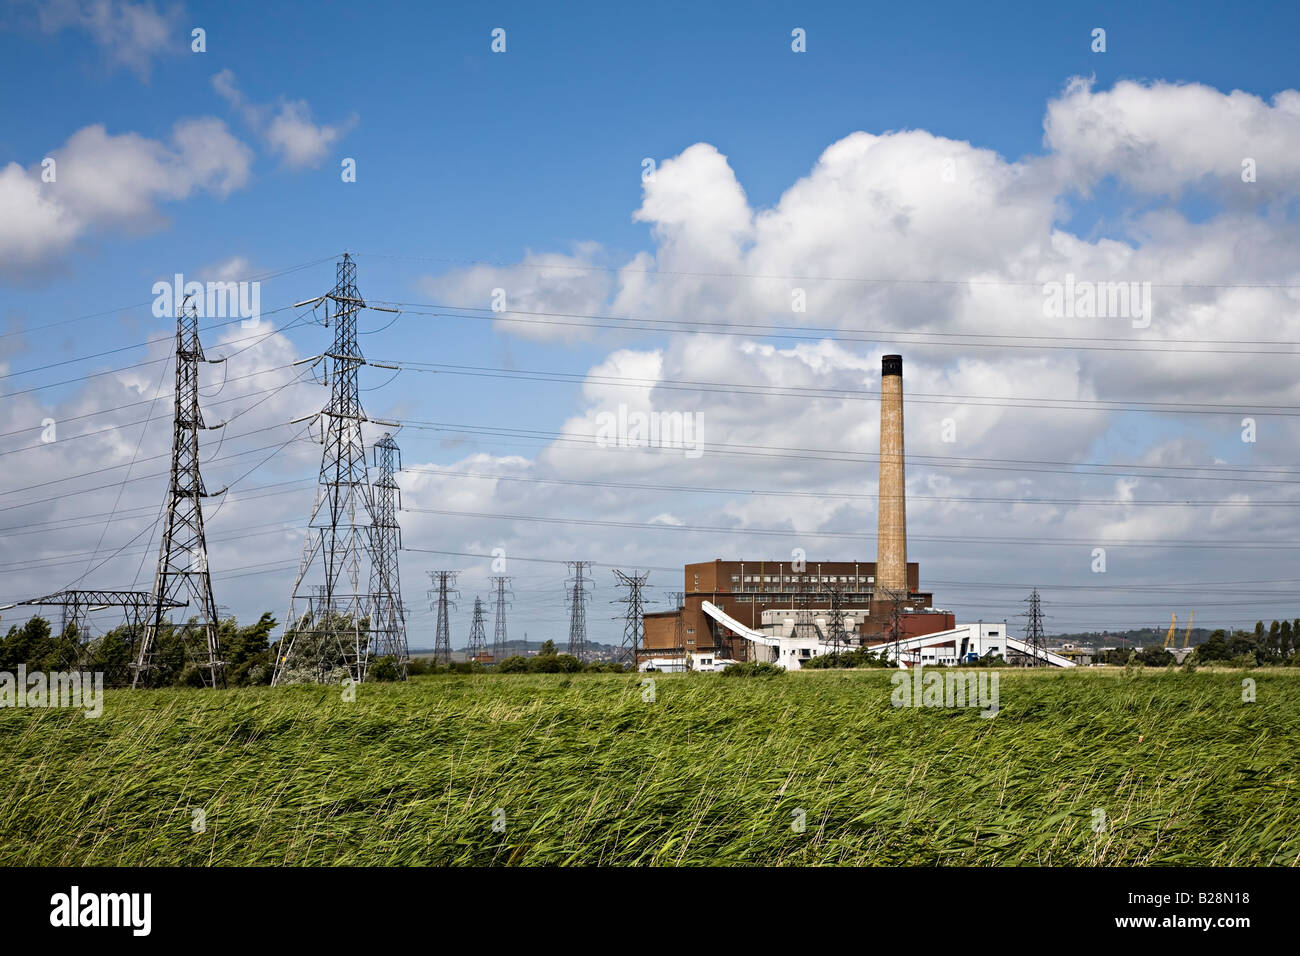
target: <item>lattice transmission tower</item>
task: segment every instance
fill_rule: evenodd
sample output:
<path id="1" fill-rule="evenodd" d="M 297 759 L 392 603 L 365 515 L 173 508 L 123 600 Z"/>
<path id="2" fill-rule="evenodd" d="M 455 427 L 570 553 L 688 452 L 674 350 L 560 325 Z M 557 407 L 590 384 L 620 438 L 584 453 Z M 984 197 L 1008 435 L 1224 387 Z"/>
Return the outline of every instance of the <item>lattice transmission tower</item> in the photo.
<path id="1" fill-rule="evenodd" d="M 644 642 L 643 603 L 642 591 L 648 579 L 649 572 L 642 574 L 628 574 L 620 570 L 614 570 L 614 575 L 628 590 L 628 594 L 618 601 L 626 605 L 624 635 L 617 662 L 631 665 L 635 671 L 638 663 L 639 654 Z"/>
<path id="2" fill-rule="evenodd" d="M 137 643 L 143 623 L 157 604 L 152 592 L 108 590 L 66 589 L 51 595 L 0 605 L 0 612 L 22 606 L 59 608 L 61 625 L 58 633 L 63 636 L 75 636 L 78 645 L 72 653 L 60 652 L 61 663 L 68 669 L 103 670 L 106 685 L 112 687 L 129 686 L 136 671 Z M 127 646 L 128 663 L 123 666 L 105 661 L 104 645 L 110 634 L 102 635 L 98 640 L 91 634 L 89 617 L 92 612 L 119 607 L 123 612 L 123 631 Z M 166 610 L 187 606 L 182 601 L 163 600 Z"/>
<path id="3" fill-rule="evenodd" d="M 493 654 L 494 662 L 499 663 L 506 655 L 506 646 L 508 641 L 506 619 L 506 608 L 510 605 L 507 596 L 510 580 L 509 576 L 492 576 L 490 579 L 495 590 L 495 601 Z"/>
<path id="4" fill-rule="evenodd" d="M 844 600 L 845 587 L 842 583 L 837 583 L 823 585 L 823 589 L 829 597 L 830 605 L 828 616 L 829 640 L 837 667 L 840 662 L 840 655 L 846 647 L 849 642 L 845 624 Z"/>
<path id="5" fill-rule="evenodd" d="M 1031 657 L 1028 666 L 1039 666 L 1045 663 L 1044 656 L 1045 635 L 1044 630 L 1044 619 L 1039 592 L 1035 587 L 1027 599 L 1028 609 L 1022 616 L 1026 618 L 1025 642 L 1030 649 Z"/>
<path id="6" fill-rule="evenodd" d="M 565 589 L 570 611 L 569 639 L 567 653 L 582 661 L 586 661 L 588 651 L 587 646 L 585 606 L 592 582 L 586 575 L 591 566 L 591 562 L 584 561 L 566 562 L 571 574 Z"/>
<path id="7" fill-rule="evenodd" d="M 431 581 L 437 586 L 427 592 L 430 597 L 437 596 L 430 606 L 436 607 L 437 615 L 434 654 L 435 660 L 444 665 L 449 665 L 451 661 L 449 611 L 456 607 L 454 598 L 460 596 L 454 587 L 457 571 L 428 571 Z"/>
<path id="8" fill-rule="evenodd" d="M 371 530 L 375 518 L 374 501 L 369 480 L 362 424 L 370 420 L 396 428 L 396 424 L 366 418 L 359 398 L 358 369 L 366 364 L 358 344 L 358 312 L 367 307 L 356 286 L 356 264 L 346 253 L 337 265 L 336 284 L 329 293 L 296 305 L 324 305 L 326 327 L 333 319 L 335 334 L 331 351 L 322 356 L 332 391 L 327 407 L 313 417 L 320 423 L 323 451 L 317 491 L 277 655 L 273 684 L 304 681 L 333 682 L 340 671 L 359 683 L 364 679 L 373 637 L 374 611 L 371 595 L 361 589 L 362 564 L 373 566 Z M 319 578 L 319 593 L 308 581 Z"/>
<path id="9" fill-rule="evenodd" d="M 144 632 L 136 658 L 132 686 L 147 685 L 158 648 L 158 635 L 170 608 L 182 598 L 191 606 L 180 632 L 184 656 L 198 667 L 205 687 L 225 686 L 219 641 L 219 624 L 211 583 L 201 500 L 222 494 L 226 489 L 208 494 L 200 472 L 198 431 L 207 430 L 199 404 L 198 364 L 204 362 L 215 365 L 225 359 L 207 360 L 199 338 L 197 308 L 187 297 L 178 311 L 175 348 L 175 381 L 173 435 L 168 500 L 150 608 L 144 623 Z"/>
<path id="10" fill-rule="evenodd" d="M 407 679 L 409 652 L 404 608 L 402 604 L 398 556 L 401 546 L 401 537 L 397 514 L 400 507 L 400 490 L 394 479 L 395 470 L 400 470 L 400 449 L 387 432 L 373 447 L 374 463 L 380 474 L 372 487 L 375 513 L 371 531 L 373 558 L 370 589 L 374 603 L 372 622 L 375 656 L 394 658 L 403 680 Z"/>
<path id="11" fill-rule="evenodd" d="M 477 660 L 484 656 L 486 649 L 486 638 L 484 610 L 481 597 L 476 596 L 475 599 L 469 639 L 467 647 L 467 659 L 471 661 Z"/>

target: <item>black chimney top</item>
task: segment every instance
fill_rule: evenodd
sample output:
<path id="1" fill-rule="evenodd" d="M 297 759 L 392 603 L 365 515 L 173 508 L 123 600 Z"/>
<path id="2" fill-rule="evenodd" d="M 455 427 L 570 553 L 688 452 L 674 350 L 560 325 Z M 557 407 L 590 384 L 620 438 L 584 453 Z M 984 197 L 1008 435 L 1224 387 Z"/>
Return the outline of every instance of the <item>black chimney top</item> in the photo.
<path id="1" fill-rule="evenodd" d="M 882 376 L 896 375 L 901 377 L 902 373 L 902 355 L 885 355 L 882 359 Z"/>

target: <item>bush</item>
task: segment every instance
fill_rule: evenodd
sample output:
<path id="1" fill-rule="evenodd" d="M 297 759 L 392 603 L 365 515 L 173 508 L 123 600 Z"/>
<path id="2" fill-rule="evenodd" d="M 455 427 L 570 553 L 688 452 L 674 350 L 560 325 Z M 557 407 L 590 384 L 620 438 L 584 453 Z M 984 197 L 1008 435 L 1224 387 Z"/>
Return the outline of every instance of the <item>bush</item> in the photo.
<path id="1" fill-rule="evenodd" d="M 496 666 L 496 670 L 500 673 L 523 673 L 529 671 L 529 662 L 527 658 L 519 655 L 513 655 L 503 658 Z"/>
<path id="2" fill-rule="evenodd" d="M 528 671 L 538 673 L 573 673 L 582 670 L 582 664 L 577 658 L 567 654 L 560 654 L 556 655 L 540 655 L 528 660 Z"/>
<path id="3" fill-rule="evenodd" d="M 820 655 L 802 663 L 803 668 L 823 669 L 836 668 L 879 668 L 892 666 L 891 662 L 872 651 L 865 648 L 856 648 L 850 650 Z"/>
<path id="4" fill-rule="evenodd" d="M 1137 655 L 1139 661 L 1144 665 L 1161 667 L 1172 665 L 1175 661 L 1174 655 L 1161 646 L 1153 645 L 1143 648 Z"/>
<path id="5" fill-rule="evenodd" d="M 375 659 L 369 666 L 367 670 L 367 679 L 378 682 L 395 682 L 401 680 L 401 672 L 397 664 L 396 659 L 391 656 L 382 656 Z"/>
<path id="6" fill-rule="evenodd" d="M 769 662 L 739 662 L 727 666 L 722 672 L 722 676 L 741 677 L 777 677 L 782 676 L 787 672 L 782 668 Z"/>

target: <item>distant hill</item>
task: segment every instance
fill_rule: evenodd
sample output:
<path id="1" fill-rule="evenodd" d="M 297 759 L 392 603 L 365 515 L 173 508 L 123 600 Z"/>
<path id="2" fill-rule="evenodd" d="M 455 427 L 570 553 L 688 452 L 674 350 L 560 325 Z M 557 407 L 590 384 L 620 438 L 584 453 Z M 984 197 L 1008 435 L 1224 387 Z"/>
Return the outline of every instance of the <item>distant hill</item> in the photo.
<path id="1" fill-rule="evenodd" d="M 1168 628 L 1141 628 L 1124 630 L 1050 635 L 1049 639 L 1055 644 L 1065 642 L 1094 647 L 1102 646 L 1141 647 L 1156 644 L 1163 645 Z M 1193 627 L 1189 647 L 1205 642 L 1213 631 L 1210 629 Z M 1179 647 L 1183 645 L 1186 627 L 1178 627 L 1175 632 L 1175 646 Z"/>

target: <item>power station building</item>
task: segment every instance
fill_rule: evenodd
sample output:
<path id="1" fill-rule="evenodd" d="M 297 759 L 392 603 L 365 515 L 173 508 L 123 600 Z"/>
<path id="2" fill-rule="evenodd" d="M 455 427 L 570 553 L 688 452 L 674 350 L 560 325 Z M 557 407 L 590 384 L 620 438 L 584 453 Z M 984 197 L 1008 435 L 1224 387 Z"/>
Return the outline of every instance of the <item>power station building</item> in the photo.
<path id="1" fill-rule="evenodd" d="M 682 605 L 677 610 L 644 614 L 644 640 L 639 656 L 643 666 L 660 670 L 717 669 L 733 661 L 766 660 L 790 669 L 837 647 L 888 645 L 901 663 L 953 663 L 974 654 L 1020 652 L 1024 643 L 1008 637 L 1004 625 L 967 625 L 959 628 L 952 612 L 933 608 L 933 593 L 921 590 L 918 564 L 907 560 L 902 367 L 901 355 L 885 355 L 882 364 L 877 561 L 716 560 L 685 565 Z M 1067 664 L 1059 657 L 1050 663 Z"/>
<path id="2" fill-rule="evenodd" d="M 686 655 L 734 660 L 765 659 L 745 633 L 728 626 L 708 608 L 716 609 L 748 631 L 792 635 L 801 631 L 832 641 L 830 591 L 839 589 L 843 628 L 852 647 L 894 637 L 895 599 L 877 587 L 877 562 L 798 562 L 759 559 L 734 561 L 717 560 L 685 566 L 684 601 L 678 610 L 644 614 L 644 655 L 659 658 Z M 919 565 L 906 563 L 906 592 L 900 595 L 897 632 L 908 637 L 951 628 L 955 622 L 952 613 L 932 609 L 932 594 L 919 591 Z"/>

